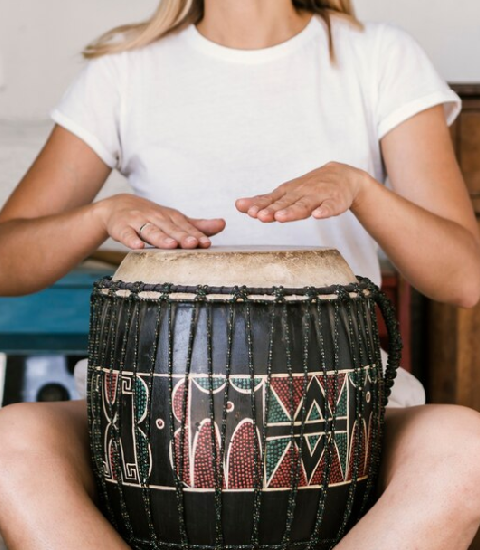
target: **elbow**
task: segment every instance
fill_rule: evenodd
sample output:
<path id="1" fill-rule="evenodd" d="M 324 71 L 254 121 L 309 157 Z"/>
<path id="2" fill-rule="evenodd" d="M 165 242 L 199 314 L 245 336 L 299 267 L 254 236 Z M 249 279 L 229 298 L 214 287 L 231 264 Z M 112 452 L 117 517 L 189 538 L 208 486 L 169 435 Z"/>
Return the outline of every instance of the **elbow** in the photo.
<path id="1" fill-rule="evenodd" d="M 471 295 L 463 297 L 457 301 L 454 305 L 458 306 L 457 307 L 469 309 L 474 308 L 480 301 L 480 293 L 476 295 Z"/>
<path id="2" fill-rule="evenodd" d="M 454 304 L 458 307 L 469 309 L 474 308 L 480 301 L 480 243 L 476 243 L 475 251 L 471 258 L 474 261 L 469 262 L 470 265 L 463 264 L 463 268 L 457 271 L 457 282 L 456 287 L 459 291 L 455 293 L 456 299 Z"/>
<path id="3" fill-rule="evenodd" d="M 472 277 L 472 280 L 468 281 L 463 281 L 458 290 L 459 290 L 455 295 L 451 301 L 452 305 L 462 308 L 470 309 L 475 307 L 480 301 L 480 275 L 477 277 Z"/>
<path id="4" fill-rule="evenodd" d="M 479 304 L 480 300 L 480 291 L 479 291 L 474 295 L 468 295 L 470 296 L 464 298 L 462 302 L 459 306 L 460 307 L 469 309 L 473 308 Z"/>

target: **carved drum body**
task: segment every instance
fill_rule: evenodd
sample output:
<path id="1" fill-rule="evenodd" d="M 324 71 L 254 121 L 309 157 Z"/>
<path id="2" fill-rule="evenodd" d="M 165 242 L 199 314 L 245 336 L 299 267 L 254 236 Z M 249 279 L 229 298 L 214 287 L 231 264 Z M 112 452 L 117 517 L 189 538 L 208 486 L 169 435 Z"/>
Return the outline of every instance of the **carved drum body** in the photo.
<path id="1" fill-rule="evenodd" d="M 92 449 L 95 473 L 105 513 L 132 548 L 215 548 L 266 547 L 331 548 L 373 503 L 379 459 L 383 413 L 399 350 L 395 351 L 385 379 L 381 366 L 375 310 L 376 302 L 385 303 L 378 290 L 369 282 L 356 279 L 336 251 L 211 251 L 185 252 L 150 251 L 130 254 L 113 279 L 99 282 L 93 293 L 89 372 L 89 408 Z"/>

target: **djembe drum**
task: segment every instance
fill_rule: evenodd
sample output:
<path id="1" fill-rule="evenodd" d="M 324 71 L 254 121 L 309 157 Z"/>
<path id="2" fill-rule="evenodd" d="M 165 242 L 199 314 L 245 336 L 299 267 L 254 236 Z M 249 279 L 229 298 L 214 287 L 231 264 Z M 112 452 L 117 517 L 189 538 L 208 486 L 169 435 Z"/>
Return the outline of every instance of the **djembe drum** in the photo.
<path id="1" fill-rule="evenodd" d="M 385 406 L 400 355 L 400 342 L 393 313 L 384 295 L 369 280 L 357 279 L 336 250 L 257 250 L 147 251 L 130 253 L 113 278 L 97 282 L 92 298 L 88 393 L 90 430 L 94 470 L 104 512 L 130 546 L 136 549 L 332 548 L 374 501 Z M 390 335 L 389 365 L 382 373 L 375 305 L 381 305 Z"/>

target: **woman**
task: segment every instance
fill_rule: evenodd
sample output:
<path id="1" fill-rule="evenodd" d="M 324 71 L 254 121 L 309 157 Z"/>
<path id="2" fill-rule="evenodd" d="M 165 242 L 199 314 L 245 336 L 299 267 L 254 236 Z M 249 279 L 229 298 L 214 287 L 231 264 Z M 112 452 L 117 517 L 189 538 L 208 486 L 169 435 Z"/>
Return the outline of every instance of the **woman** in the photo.
<path id="1" fill-rule="evenodd" d="M 216 244 L 326 244 L 339 248 L 356 272 L 379 282 L 377 242 L 412 285 L 429 297 L 465 307 L 473 306 L 480 298 L 480 236 L 453 152 L 447 127 L 458 112 L 458 98 L 441 81 L 418 46 L 406 34 L 385 25 L 359 26 L 347 0 L 165 0 L 148 24 L 120 28 L 86 50 L 87 57 L 94 58 L 53 113 L 56 126 L 46 146 L 0 214 L 1 294 L 13 295 L 36 291 L 60 278 L 110 236 L 135 250 L 147 242 L 162 249 L 208 247 L 214 235 Z M 389 409 L 380 501 L 338 545 L 338 550 L 379 549 L 461 550 L 468 547 L 480 523 L 480 466 L 480 415 L 455 406 L 425 406 L 407 386 L 414 383 L 403 374 L 396 386 L 398 404 L 414 407 Z M 127 547 L 94 506 L 95 493 L 88 457 L 85 403 L 16 405 L 1 411 L 0 529 L 11 549 L 121 549 Z M 114 166 L 128 176 L 137 196 L 119 195 L 91 204 Z M 393 191 L 382 185 L 387 172 Z M 20 247 L 29 254 L 15 254 Z"/>

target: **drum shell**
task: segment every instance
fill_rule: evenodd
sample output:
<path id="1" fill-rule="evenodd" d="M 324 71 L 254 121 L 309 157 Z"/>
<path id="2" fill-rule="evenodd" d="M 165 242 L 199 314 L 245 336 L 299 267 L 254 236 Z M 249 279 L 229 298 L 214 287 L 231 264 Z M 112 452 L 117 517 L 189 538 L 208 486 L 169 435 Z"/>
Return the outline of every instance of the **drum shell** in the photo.
<path id="1" fill-rule="evenodd" d="M 154 537 L 161 543 L 182 545 L 182 517 L 189 544 L 214 546 L 219 536 L 219 505 L 222 545 L 249 545 L 257 527 L 259 543 L 268 546 L 281 544 L 287 530 L 292 544 L 311 540 L 321 507 L 323 511 L 317 548 L 329 548 L 340 532 L 357 521 L 373 491 L 380 447 L 380 425 L 383 412 L 383 379 L 380 365 L 374 301 L 363 295 L 313 299 L 298 298 L 241 301 L 184 299 L 144 299 L 138 291 L 127 296 L 99 289 L 93 299 L 89 381 L 89 401 L 92 445 L 96 475 L 105 509 L 129 543 L 138 548 Z M 302 459 L 290 459 L 290 467 L 303 464 L 305 480 L 295 481 L 284 460 L 272 465 L 269 459 L 282 445 L 276 442 L 276 451 L 268 451 L 269 442 L 282 440 L 287 447 L 294 440 Z M 239 444 L 235 447 L 235 434 L 241 424 L 257 427 L 257 440 L 244 434 L 244 441 L 250 442 L 250 454 Z M 329 474 L 324 468 L 316 483 L 308 485 L 328 452 L 339 457 L 340 471 L 332 457 Z M 232 474 L 232 455 L 245 462 L 236 474 Z M 215 476 L 212 441 L 217 437 L 217 464 L 221 464 Z M 323 420 L 309 420 L 312 409 Z M 197 464 L 202 464 L 203 474 L 194 473 Z M 198 455 L 199 440 L 207 450 Z M 329 476 L 330 484 L 326 492 L 321 489 Z M 232 411 L 225 412 L 227 403 L 233 403 Z M 283 467 L 283 478 L 274 477 Z M 170 444 L 177 432 L 177 446 Z M 272 417 L 272 409 L 283 418 Z M 217 425 L 212 432 L 212 417 Z"/>

